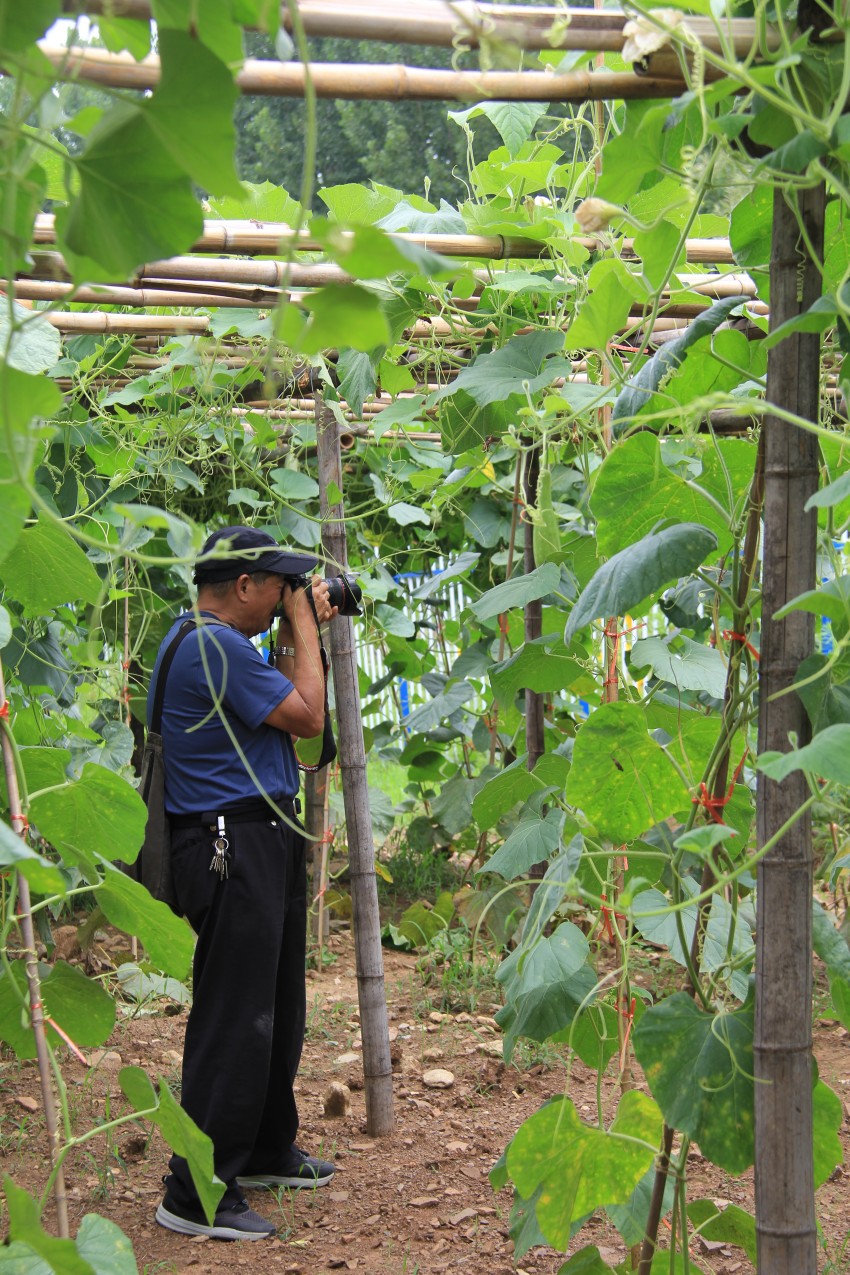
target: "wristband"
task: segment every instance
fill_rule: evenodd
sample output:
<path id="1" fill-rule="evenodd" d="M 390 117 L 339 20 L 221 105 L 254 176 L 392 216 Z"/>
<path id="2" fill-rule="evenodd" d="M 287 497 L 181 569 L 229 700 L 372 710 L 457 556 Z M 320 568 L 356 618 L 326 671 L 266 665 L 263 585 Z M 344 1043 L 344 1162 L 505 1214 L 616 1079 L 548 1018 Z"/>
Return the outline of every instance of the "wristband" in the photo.
<path id="1" fill-rule="evenodd" d="M 290 646 L 275 646 L 273 649 L 273 655 L 275 658 L 282 657 L 294 657 L 296 652 L 294 647 Z"/>

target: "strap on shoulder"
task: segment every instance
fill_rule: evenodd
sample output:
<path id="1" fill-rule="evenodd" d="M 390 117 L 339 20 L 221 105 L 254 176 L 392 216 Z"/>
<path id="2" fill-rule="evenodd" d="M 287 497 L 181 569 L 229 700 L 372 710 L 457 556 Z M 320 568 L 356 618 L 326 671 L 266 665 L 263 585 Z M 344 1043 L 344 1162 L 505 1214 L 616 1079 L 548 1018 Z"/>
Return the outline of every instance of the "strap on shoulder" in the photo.
<path id="1" fill-rule="evenodd" d="M 150 729 L 158 734 L 161 734 L 162 715 L 165 689 L 168 675 L 170 668 L 179 646 L 188 633 L 196 628 L 198 623 L 193 619 L 187 619 L 181 625 L 164 654 L 157 677 Z"/>

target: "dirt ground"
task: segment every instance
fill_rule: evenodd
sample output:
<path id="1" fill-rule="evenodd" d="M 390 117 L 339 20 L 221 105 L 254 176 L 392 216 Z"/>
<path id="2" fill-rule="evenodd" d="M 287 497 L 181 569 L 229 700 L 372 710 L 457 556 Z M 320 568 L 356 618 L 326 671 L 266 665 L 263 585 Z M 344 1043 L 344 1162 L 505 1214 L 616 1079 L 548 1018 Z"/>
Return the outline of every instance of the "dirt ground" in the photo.
<path id="1" fill-rule="evenodd" d="M 518 1126 L 548 1098 L 566 1088 L 579 1110 L 591 1117 L 595 1109 L 595 1077 L 578 1063 L 569 1079 L 556 1049 L 526 1052 L 522 1070 L 502 1064 L 499 1032 L 491 1017 L 497 1005 L 486 1000 L 469 1012 L 443 1013 L 431 1008 L 413 956 L 386 950 L 385 971 L 394 1064 L 395 1132 L 381 1141 L 367 1138 L 353 946 L 349 932 L 331 938 L 332 962 L 308 980 L 308 1033 L 298 1085 L 302 1147 L 335 1160 L 339 1169 L 331 1184 L 316 1192 L 252 1192 L 251 1205 L 278 1224 L 278 1238 L 266 1243 L 234 1244 L 177 1236 L 154 1224 L 168 1152 L 159 1134 L 125 1126 L 112 1140 L 96 1139 L 67 1164 L 73 1230 L 86 1212 L 97 1212 L 114 1220 L 132 1239 L 140 1271 L 200 1275 L 242 1270 L 304 1275 L 333 1270 L 351 1270 L 384 1275 L 431 1275 L 460 1269 L 474 1275 L 556 1275 L 566 1258 L 548 1248 L 533 1249 L 515 1267 L 508 1230 L 511 1191 L 492 1192 L 487 1175 Z M 137 1064 L 177 1085 L 186 1011 L 159 1001 L 122 1017 L 89 1075 L 80 1063 L 69 1060 L 64 1070 L 80 1131 L 122 1109 L 117 1074 L 122 1064 Z M 19 1184 L 39 1192 L 46 1174 L 36 1066 L 0 1054 L 0 1140 L 4 1170 Z M 821 1262 L 836 1260 L 850 1224 L 848 1178 L 840 1168 L 818 1194 L 819 1218 L 830 1245 Z M 693 1153 L 690 1160 L 690 1193 L 753 1208 L 751 1173 L 734 1180 Z M 848 1103 L 850 1040 L 840 1025 L 819 1023 L 815 1035 L 820 1074 Z M 753 1275 L 742 1250 L 694 1240 L 692 1259 L 703 1275 Z M 603 1218 L 594 1218 L 575 1238 L 571 1252 L 593 1242 L 612 1266 L 625 1257 L 623 1242 Z M 335 1117 L 324 1115 L 324 1098 L 333 1080 L 351 1089 L 350 1113 Z M 453 1074 L 450 1088 L 430 1088 L 422 1075 L 437 1067 Z M 841 1132 L 846 1154 L 850 1147 L 850 1122 L 846 1117 Z M 101 949 L 104 959 L 120 939 L 108 937 Z"/>

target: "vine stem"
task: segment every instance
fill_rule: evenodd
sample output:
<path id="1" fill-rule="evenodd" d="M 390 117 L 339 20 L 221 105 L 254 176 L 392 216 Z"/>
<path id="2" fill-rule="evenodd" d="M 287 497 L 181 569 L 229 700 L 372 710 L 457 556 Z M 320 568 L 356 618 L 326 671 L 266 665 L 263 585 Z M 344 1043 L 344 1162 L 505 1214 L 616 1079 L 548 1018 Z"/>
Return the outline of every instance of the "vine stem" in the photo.
<path id="1" fill-rule="evenodd" d="M 59 1148 L 59 1132 L 55 1098 L 53 1090 L 49 1047 L 47 1042 L 44 1011 L 35 944 L 29 885 L 25 877 L 17 873 L 18 921 L 22 938 L 26 975 L 29 993 L 30 1014 L 40 1079 L 50 1161 L 53 1172 L 59 1238 L 70 1238 L 67 1197 L 63 1170 L 57 1160 Z M 17 824 L 17 834 L 25 841 L 28 824 L 22 810 L 13 743 L 8 723 L 3 719 L 0 734 L 11 821 Z M 5 714 L 8 708 L 2 662 L 0 657 L 0 712 Z"/>

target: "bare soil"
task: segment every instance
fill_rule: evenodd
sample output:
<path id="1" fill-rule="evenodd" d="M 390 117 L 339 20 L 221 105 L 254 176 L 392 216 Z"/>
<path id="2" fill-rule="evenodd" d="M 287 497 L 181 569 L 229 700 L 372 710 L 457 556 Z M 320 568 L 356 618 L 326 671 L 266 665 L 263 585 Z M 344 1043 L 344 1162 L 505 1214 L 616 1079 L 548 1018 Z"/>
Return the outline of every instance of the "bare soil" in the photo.
<path id="1" fill-rule="evenodd" d="M 431 1275 L 460 1269 L 472 1275 L 509 1275 L 516 1269 L 508 1228 L 512 1191 L 493 1192 L 487 1175 L 519 1125 L 549 1097 L 567 1090 L 581 1113 L 594 1117 L 596 1077 L 578 1063 L 569 1077 L 556 1049 L 524 1050 L 520 1066 L 505 1067 L 489 1000 L 466 1012 L 444 1013 L 431 1008 L 413 955 L 386 951 L 385 969 L 393 1052 L 396 1129 L 390 1137 L 373 1141 L 366 1134 L 353 944 L 347 931 L 331 938 L 332 964 L 309 974 L 308 1033 L 298 1085 L 302 1147 L 335 1160 L 339 1170 L 330 1185 L 316 1192 L 251 1192 L 251 1205 L 278 1224 L 278 1238 L 268 1242 L 233 1244 L 175 1236 L 153 1222 L 169 1151 L 158 1133 L 130 1125 L 77 1151 L 66 1166 L 73 1230 L 87 1212 L 109 1216 L 131 1237 L 141 1271 L 201 1275 L 240 1270 L 302 1275 L 333 1270 L 352 1270 L 383 1275 Z M 159 1001 L 122 1016 L 105 1050 L 95 1051 L 92 1071 L 69 1057 L 64 1069 L 78 1133 L 124 1109 L 116 1074 L 123 1064 L 138 1064 L 177 1089 L 186 1011 Z M 3 1054 L 0 1063 L 0 1142 L 6 1174 L 35 1193 L 41 1190 L 47 1173 L 36 1067 Z M 837 1258 L 850 1223 L 847 1177 L 840 1168 L 818 1194 L 819 1217 L 829 1245 L 820 1265 Z M 753 1209 L 752 1173 L 735 1180 L 691 1153 L 689 1193 Z M 820 1023 L 815 1034 L 820 1074 L 846 1101 L 850 1074 L 850 1038 L 838 1024 Z M 740 1249 L 696 1241 L 692 1244 L 695 1268 L 707 1275 L 752 1275 L 753 1269 Z M 602 1216 L 593 1219 L 574 1240 L 571 1252 L 593 1242 L 612 1266 L 625 1257 L 623 1242 Z M 549 1248 L 536 1248 L 521 1258 L 518 1269 L 533 1275 L 556 1275 L 566 1259 Z M 351 1092 L 350 1112 L 334 1117 L 324 1114 L 324 1099 L 333 1080 L 347 1085 Z M 451 1071 L 454 1082 L 446 1089 L 428 1088 L 422 1077 L 432 1067 Z M 124 938 L 109 934 L 98 949 L 105 965 Z M 847 1118 L 840 1130 L 846 1153 L 850 1144 Z M 608 1084 L 603 1091 L 612 1109 L 617 1095 Z"/>

